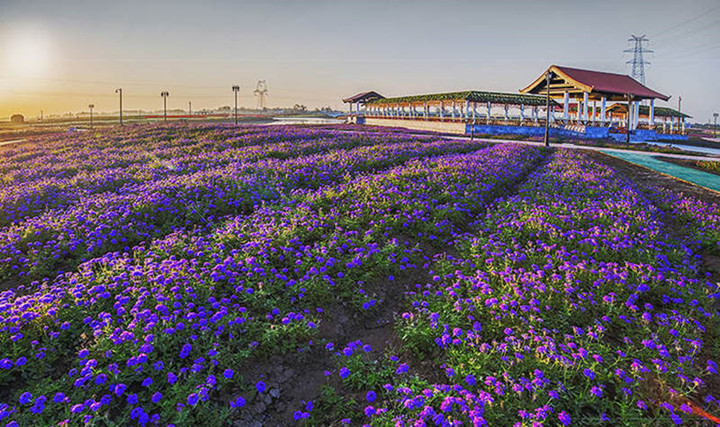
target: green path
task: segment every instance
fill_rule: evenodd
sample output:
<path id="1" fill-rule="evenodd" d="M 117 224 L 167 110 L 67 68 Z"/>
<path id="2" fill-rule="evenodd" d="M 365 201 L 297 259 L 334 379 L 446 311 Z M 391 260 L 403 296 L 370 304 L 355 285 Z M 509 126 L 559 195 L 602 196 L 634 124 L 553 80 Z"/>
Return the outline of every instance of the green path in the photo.
<path id="1" fill-rule="evenodd" d="M 629 162 L 637 164 L 662 173 L 687 181 L 700 186 L 705 187 L 720 192 L 720 176 L 690 168 L 662 161 L 650 155 L 601 150 L 604 153 L 616 157 Z"/>

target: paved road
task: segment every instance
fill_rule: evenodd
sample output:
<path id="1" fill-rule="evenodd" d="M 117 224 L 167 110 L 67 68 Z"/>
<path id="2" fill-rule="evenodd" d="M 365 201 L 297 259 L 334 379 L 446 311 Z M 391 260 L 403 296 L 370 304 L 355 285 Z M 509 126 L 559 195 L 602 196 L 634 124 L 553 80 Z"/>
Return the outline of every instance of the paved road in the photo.
<path id="1" fill-rule="evenodd" d="M 26 141 L 26 139 L 16 139 L 18 140 L 14 140 L 4 141 L 0 142 L 0 146 L 3 146 L 10 145 Z"/>

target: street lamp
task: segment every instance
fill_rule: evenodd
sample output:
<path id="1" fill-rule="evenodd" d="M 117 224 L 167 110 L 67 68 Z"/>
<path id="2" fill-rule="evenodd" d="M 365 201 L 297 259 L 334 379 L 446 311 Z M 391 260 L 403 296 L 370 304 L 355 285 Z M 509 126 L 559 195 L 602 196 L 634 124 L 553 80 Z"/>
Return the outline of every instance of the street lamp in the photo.
<path id="1" fill-rule="evenodd" d="M 120 106 L 119 112 L 119 117 L 121 127 L 123 124 L 122 105 L 122 88 L 117 88 L 119 89 L 116 89 L 115 93 L 119 93 L 119 108 Z"/>
<path id="2" fill-rule="evenodd" d="M 240 88 L 238 85 L 234 85 L 233 84 L 232 89 L 234 93 L 235 102 L 234 111 L 234 115 L 235 125 L 239 124 L 238 123 L 238 109 L 237 105 L 238 99 L 238 93 Z"/>
<path id="3" fill-rule="evenodd" d="M 90 112 L 90 126 L 92 129 L 93 125 L 93 108 L 95 107 L 94 104 L 90 104 L 88 105 Z"/>
<path id="4" fill-rule="evenodd" d="M 161 97 L 163 97 L 164 109 L 164 121 L 167 122 L 167 113 L 166 100 L 169 95 L 170 94 L 166 91 L 162 91 L 164 92 L 161 92 Z"/>
<path id="5" fill-rule="evenodd" d="M 550 83 L 552 76 L 552 72 L 548 71 L 546 75 L 546 118 L 544 138 L 544 145 L 549 148 L 549 131 L 550 109 Z"/>

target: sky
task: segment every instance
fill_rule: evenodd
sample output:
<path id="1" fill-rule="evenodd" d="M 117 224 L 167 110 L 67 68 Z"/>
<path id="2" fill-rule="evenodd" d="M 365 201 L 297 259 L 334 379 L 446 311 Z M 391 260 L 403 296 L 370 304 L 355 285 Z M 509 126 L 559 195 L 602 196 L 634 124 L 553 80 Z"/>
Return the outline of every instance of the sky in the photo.
<path id="1" fill-rule="evenodd" d="M 122 0 L 0 0 L 0 120 L 18 112 L 29 117 L 86 110 L 93 103 L 96 111 L 118 111 L 117 88 L 124 88 L 124 109 L 161 110 L 161 91 L 169 91 L 168 109 L 211 108 L 233 104 L 232 85 L 241 85 L 239 106 L 257 107 L 254 91 L 258 79 L 268 82 L 267 106 L 343 107 L 341 98 L 372 89 L 386 96 L 470 90 L 518 92 L 552 64 L 630 74 L 629 36 L 644 34 L 649 39 L 646 70 L 646 85 L 672 97 L 665 105 L 677 108 L 678 97 L 682 97 L 682 110 L 699 122 L 707 122 L 720 108 L 720 0 L 665 0 L 643 1 L 621 0 L 500 0 L 496 1 L 346 0 Z"/>

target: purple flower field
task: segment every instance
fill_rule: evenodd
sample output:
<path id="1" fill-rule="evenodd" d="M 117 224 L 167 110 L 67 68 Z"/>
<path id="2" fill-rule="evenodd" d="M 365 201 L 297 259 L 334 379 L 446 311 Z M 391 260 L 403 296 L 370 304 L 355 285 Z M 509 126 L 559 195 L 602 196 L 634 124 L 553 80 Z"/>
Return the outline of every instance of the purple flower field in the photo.
<path id="1" fill-rule="evenodd" d="M 644 191 L 628 178 L 583 153 L 510 144 L 489 144 L 370 128 L 197 125 L 147 126 L 34 138 L 32 143 L 0 150 L 0 424 L 7 425 L 464 425 L 664 425 L 706 423 L 720 412 L 718 285 L 706 272 L 701 257 L 720 255 L 720 206 L 666 189 Z M 682 225 L 682 232 L 669 230 L 669 222 Z"/>

